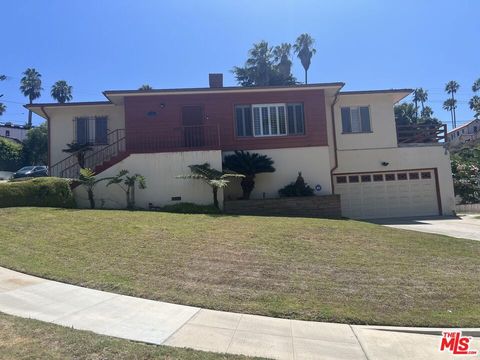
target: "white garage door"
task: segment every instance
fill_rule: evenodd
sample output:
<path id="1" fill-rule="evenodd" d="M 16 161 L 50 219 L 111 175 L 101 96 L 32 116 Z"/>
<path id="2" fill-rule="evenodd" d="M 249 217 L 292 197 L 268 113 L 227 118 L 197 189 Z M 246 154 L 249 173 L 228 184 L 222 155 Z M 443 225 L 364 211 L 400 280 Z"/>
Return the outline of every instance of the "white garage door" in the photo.
<path id="1" fill-rule="evenodd" d="M 434 170 L 430 170 L 413 170 L 381 173 L 339 174 L 334 176 L 335 186 L 335 193 L 341 195 L 342 216 L 362 219 L 395 217 L 439 215 L 439 211 Z"/>

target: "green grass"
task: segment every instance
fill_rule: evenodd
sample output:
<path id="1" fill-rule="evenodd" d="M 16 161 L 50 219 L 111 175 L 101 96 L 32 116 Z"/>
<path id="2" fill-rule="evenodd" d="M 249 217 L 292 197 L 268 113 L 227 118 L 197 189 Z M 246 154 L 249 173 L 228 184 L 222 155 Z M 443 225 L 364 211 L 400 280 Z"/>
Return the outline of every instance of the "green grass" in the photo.
<path id="1" fill-rule="evenodd" d="M 172 360 L 176 359 L 189 360 L 235 360 L 246 359 L 248 357 L 219 354 L 162 346 L 149 345 L 95 334 L 90 332 L 77 330 L 34 320 L 20 318 L 0 313 L 0 357 L 5 360 L 10 359 L 36 359 L 60 360 L 69 359 L 81 360 L 86 359 L 100 359 L 104 360 L 111 359 L 157 359 Z"/>
<path id="2" fill-rule="evenodd" d="M 75 210 L 44 208 L 0 208 L 0 265 L 32 274 L 89 287 L 152 299 L 222 310 L 298 319 L 366 324 L 433 326 L 480 326 L 480 242 L 390 228 L 359 221 L 269 217 L 176 214 L 137 211 Z"/>

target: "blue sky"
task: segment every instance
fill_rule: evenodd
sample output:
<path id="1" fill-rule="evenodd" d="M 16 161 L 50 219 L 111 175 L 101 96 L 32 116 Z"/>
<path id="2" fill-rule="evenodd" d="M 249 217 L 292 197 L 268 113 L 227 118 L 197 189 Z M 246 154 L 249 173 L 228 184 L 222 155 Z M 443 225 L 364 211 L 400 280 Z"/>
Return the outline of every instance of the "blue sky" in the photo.
<path id="1" fill-rule="evenodd" d="M 316 38 L 316 52 L 309 73 L 309 82 L 345 81 L 348 90 L 418 87 L 428 88 L 431 105 L 437 117 L 448 122 L 450 115 L 441 108 L 446 95 L 443 91 L 445 82 L 454 79 L 460 83 L 457 123 L 461 123 L 473 118 L 468 106 L 473 81 L 480 77 L 480 20 L 480 0 L 398 1 L 373 0 L 357 1 L 263 0 L 201 0 L 153 1 L 91 0 L 75 1 L 3 0 L 1 6 L 0 39 L 1 43 L 0 72 L 8 76 L 8 80 L 0 84 L 0 92 L 8 109 L 0 120 L 26 123 L 27 111 L 21 106 L 27 101 L 18 90 L 21 73 L 28 67 L 35 67 L 42 75 L 44 91 L 38 102 L 50 102 L 49 88 L 57 80 L 67 80 L 73 87 L 74 101 L 104 100 L 101 91 L 109 89 L 135 89 L 146 82 L 156 88 L 196 87 L 208 86 L 208 72 L 224 72 L 225 85 L 236 85 L 231 70 L 234 65 L 242 65 L 252 43 L 266 39 L 271 45 L 293 41 L 300 33 L 307 32 Z M 296 58 L 292 70 L 299 80 L 303 79 L 303 68 Z M 35 117 L 34 124 L 40 123 L 42 119 Z"/>

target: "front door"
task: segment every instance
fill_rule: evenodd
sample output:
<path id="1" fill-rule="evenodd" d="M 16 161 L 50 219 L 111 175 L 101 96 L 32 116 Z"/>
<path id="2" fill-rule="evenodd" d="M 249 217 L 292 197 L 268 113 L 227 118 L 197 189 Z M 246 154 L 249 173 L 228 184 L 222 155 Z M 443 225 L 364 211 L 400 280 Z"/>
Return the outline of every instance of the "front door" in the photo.
<path id="1" fill-rule="evenodd" d="M 203 126 L 204 111 L 202 106 L 183 106 L 182 109 L 182 123 L 184 147 L 200 147 L 205 145 L 204 137 Z"/>

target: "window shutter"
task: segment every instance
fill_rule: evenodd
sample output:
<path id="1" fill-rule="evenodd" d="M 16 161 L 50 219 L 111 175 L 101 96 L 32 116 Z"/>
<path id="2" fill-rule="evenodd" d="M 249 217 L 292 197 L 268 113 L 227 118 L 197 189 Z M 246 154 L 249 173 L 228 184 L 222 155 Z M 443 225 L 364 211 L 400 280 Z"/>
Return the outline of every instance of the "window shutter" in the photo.
<path id="1" fill-rule="evenodd" d="M 261 135 L 261 131 L 260 114 L 260 108 L 256 107 L 253 108 L 254 126 L 255 136 L 259 136 Z"/>
<path id="2" fill-rule="evenodd" d="M 108 141 L 107 136 L 107 117 L 95 117 L 95 143 L 98 144 L 107 144 Z"/>
<path id="3" fill-rule="evenodd" d="M 295 106 L 296 128 L 296 133 L 299 134 L 303 134 L 304 132 L 304 123 L 303 108 L 303 104 L 300 104 Z"/>
<path id="4" fill-rule="evenodd" d="M 76 125 L 76 141 L 78 144 L 82 144 L 82 145 L 87 143 L 87 125 L 88 119 L 86 118 L 77 118 L 75 119 Z"/>
<path id="5" fill-rule="evenodd" d="M 370 132 L 371 130 L 370 120 L 369 109 L 368 107 L 362 107 L 360 108 L 361 120 L 361 124 L 362 132 Z"/>
<path id="6" fill-rule="evenodd" d="M 244 118 L 245 126 L 245 136 L 253 136 L 252 121 L 252 111 L 250 107 L 246 107 L 242 110 L 244 110 L 243 114 Z"/>
<path id="7" fill-rule="evenodd" d="M 351 121 L 350 108 L 348 107 L 343 107 L 341 108 L 342 126 L 342 131 L 345 133 L 350 133 L 352 132 L 351 125 Z"/>
<path id="8" fill-rule="evenodd" d="M 245 136 L 244 129 L 244 124 L 243 111 L 244 109 L 240 107 L 236 107 L 236 124 L 237 136 Z"/>

